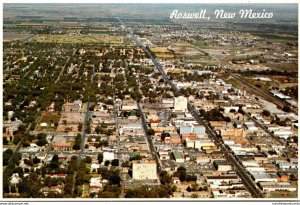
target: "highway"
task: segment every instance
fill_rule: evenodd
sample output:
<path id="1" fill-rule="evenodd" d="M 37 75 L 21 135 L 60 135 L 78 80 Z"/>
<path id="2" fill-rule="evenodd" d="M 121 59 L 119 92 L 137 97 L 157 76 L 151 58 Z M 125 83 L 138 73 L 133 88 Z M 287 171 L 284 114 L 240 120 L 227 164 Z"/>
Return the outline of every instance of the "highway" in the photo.
<path id="1" fill-rule="evenodd" d="M 38 35 L 36 34 L 29 36 L 24 38 L 19 41 L 20 43 L 24 43 L 27 42 L 27 41 L 32 39 Z"/>
<path id="2" fill-rule="evenodd" d="M 248 174 L 241 164 L 238 162 L 236 158 L 220 139 L 217 136 L 212 130 L 207 123 L 204 122 L 199 116 L 194 106 L 189 102 L 188 103 L 188 109 L 197 121 L 198 123 L 203 125 L 206 127 L 206 131 L 208 135 L 216 144 L 223 152 L 226 158 L 233 166 L 236 172 L 247 189 L 252 195 L 254 197 L 259 198 L 263 198 L 263 195 L 261 191 L 253 181 Z M 180 90 L 177 87 L 169 78 L 165 73 L 162 67 L 159 63 L 155 58 L 138 39 L 135 35 L 133 35 L 132 31 L 129 31 L 124 24 L 119 18 L 117 18 L 120 22 L 125 30 L 128 32 L 135 44 L 143 49 L 146 54 L 150 57 L 156 68 L 161 74 L 166 82 L 169 84 L 176 94 L 180 94 Z"/>

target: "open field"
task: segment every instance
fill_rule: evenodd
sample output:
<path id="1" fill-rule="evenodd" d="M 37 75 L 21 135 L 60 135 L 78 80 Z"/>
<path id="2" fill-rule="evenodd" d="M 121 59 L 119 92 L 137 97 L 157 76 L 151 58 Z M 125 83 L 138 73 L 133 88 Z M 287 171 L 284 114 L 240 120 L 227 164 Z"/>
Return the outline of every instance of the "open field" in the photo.
<path id="1" fill-rule="evenodd" d="M 47 131 L 52 131 L 56 129 L 55 123 L 56 125 L 59 121 L 61 117 L 61 115 L 54 113 L 50 113 L 44 112 L 40 117 L 37 124 L 36 131 L 46 130 Z M 42 127 L 41 124 L 42 123 L 47 123 L 47 125 L 46 127 Z"/>
<path id="2" fill-rule="evenodd" d="M 5 32 L 4 30 L 3 35 L 3 39 L 4 43 L 6 41 L 15 41 L 20 40 L 24 38 L 32 36 L 32 34 L 21 32 Z"/>
<path id="3" fill-rule="evenodd" d="M 197 42 L 193 43 L 193 45 L 199 48 L 209 48 L 209 44 L 207 42 L 199 41 L 195 41 Z"/>
<path id="4" fill-rule="evenodd" d="M 188 42 L 172 42 L 171 44 L 172 46 L 183 47 L 187 47 L 192 46 L 192 44 Z"/>
<path id="5" fill-rule="evenodd" d="M 58 123 L 61 117 L 61 115 L 60 114 L 52 113 L 43 113 L 41 119 L 40 118 L 40 123 L 46 122 L 47 123 Z"/>
<path id="6" fill-rule="evenodd" d="M 72 43 L 76 44 L 80 43 L 102 43 L 121 44 L 122 42 L 122 38 L 118 36 L 100 35 L 76 35 L 40 35 L 31 41 L 34 41 L 32 42 L 52 43 Z"/>
<path id="7" fill-rule="evenodd" d="M 154 52 L 157 58 L 174 58 L 174 56 L 172 52 L 165 47 L 154 47 L 156 48 L 151 48 L 151 51 Z"/>

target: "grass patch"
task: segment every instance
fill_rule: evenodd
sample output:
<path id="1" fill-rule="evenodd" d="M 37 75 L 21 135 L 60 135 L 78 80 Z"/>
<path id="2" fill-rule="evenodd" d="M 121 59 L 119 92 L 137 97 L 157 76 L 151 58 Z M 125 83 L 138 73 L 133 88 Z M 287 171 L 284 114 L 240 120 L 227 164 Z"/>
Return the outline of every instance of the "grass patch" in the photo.
<path id="1" fill-rule="evenodd" d="M 269 34 L 255 34 L 258 36 L 262 38 L 264 38 L 270 40 L 298 40 L 298 37 L 294 36 L 281 36 Z"/>
<path id="2" fill-rule="evenodd" d="M 196 41 L 193 45 L 200 48 L 205 48 L 209 47 L 208 43 L 200 41 Z"/>

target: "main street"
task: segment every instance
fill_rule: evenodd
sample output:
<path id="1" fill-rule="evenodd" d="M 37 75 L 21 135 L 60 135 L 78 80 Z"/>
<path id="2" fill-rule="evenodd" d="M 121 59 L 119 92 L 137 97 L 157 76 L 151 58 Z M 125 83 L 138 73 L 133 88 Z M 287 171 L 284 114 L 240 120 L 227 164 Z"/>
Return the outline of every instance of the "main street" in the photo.
<path id="1" fill-rule="evenodd" d="M 199 123 L 205 126 L 206 127 L 206 131 L 208 135 L 216 144 L 223 152 L 227 160 L 232 164 L 243 183 L 248 190 L 252 195 L 254 197 L 259 198 L 263 198 L 263 195 L 260 190 L 250 177 L 247 172 L 243 167 L 237 160 L 233 155 L 231 152 L 212 130 L 207 123 L 204 122 L 199 116 L 194 106 L 189 102 L 188 105 L 188 109 L 192 114 L 197 121 Z M 132 32 L 131 30 L 126 29 L 126 27 L 124 23 L 118 18 L 117 18 L 120 22 L 125 30 L 128 32 L 135 44 L 143 49 L 146 54 L 150 57 L 156 68 L 161 74 L 166 82 L 169 84 L 176 94 L 180 94 L 180 90 L 177 87 L 169 78 L 165 73 L 162 67 L 158 61 L 155 58 L 138 39 Z"/>
<path id="2" fill-rule="evenodd" d="M 162 169 L 162 164 L 158 155 L 157 154 L 154 146 L 150 135 L 149 135 L 147 131 L 148 131 L 148 127 L 146 119 L 141 107 L 140 103 L 137 102 L 137 106 L 140 113 L 141 113 L 141 117 L 143 129 L 147 140 L 148 145 L 150 149 L 152 156 L 157 162 L 157 169 L 159 174 L 161 173 Z"/>

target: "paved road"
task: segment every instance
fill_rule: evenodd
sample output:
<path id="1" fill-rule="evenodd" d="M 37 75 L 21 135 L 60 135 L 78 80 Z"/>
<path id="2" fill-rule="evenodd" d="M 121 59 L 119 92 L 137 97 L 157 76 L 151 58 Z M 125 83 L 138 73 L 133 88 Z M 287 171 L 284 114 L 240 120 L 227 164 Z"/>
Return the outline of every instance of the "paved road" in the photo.
<path id="1" fill-rule="evenodd" d="M 198 123 L 203 125 L 206 127 L 206 131 L 208 135 L 215 143 L 221 150 L 224 154 L 227 160 L 234 166 L 235 170 L 241 179 L 243 183 L 245 186 L 253 196 L 258 198 L 262 198 L 263 196 L 261 192 L 257 186 L 250 177 L 243 167 L 237 160 L 235 156 L 232 153 L 225 145 L 217 136 L 208 124 L 203 121 L 198 114 L 194 106 L 189 103 L 188 104 L 188 108 L 191 113 L 197 121 Z"/>
<path id="2" fill-rule="evenodd" d="M 285 143 L 283 141 L 279 140 L 279 138 L 275 136 L 264 126 L 255 119 L 250 115 L 246 112 L 243 113 L 250 119 L 250 120 L 254 122 L 256 126 L 260 127 L 262 129 L 268 134 L 275 140 L 279 143 L 281 144 L 279 145 L 284 145 Z"/>
<path id="3" fill-rule="evenodd" d="M 71 58 L 75 53 L 77 50 L 78 49 L 74 49 L 73 53 L 72 54 L 67 60 L 60 73 L 58 77 L 55 82 L 55 84 L 58 82 L 66 67 Z"/>
<path id="4" fill-rule="evenodd" d="M 90 114 L 89 107 L 90 109 L 90 97 L 88 97 L 87 105 L 86 110 L 87 108 L 86 112 L 82 128 L 82 135 L 81 142 L 81 146 L 78 158 L 78 166 L 80 165 L 81 157 L 82 159 L 82 154 L 84 153 L 86 137 L 86 125 L 89 120 Z M 91 84 L 93 83 L 93 79 L 95 74 L 95 64 L 93 68 L 93 73 L 91 77 Z"/>
<path id="5" fill-rule="evenodd" d="M 151 138 L 152 137 L 148 135 L 147 130 L 148 132 L 148 127 L 146 119 L 141 107 L 140 103 L 137 102 L 137 105 L 139 112 L 140 110 L 142 122 L 144 133 L 145 131 L 146 140 L 147 138 L 148 145 L 150 149 L 152 156 L 156 161 L 158 166 L 157 167 L 158 173 L 160 174 L 162 170 L 162 164 L 158 155 L 157 154 Z"/>
<path id="6" fill-rule="evenodd" d="M 20 43 L 24 43 L 32 39 L 38 35 L 36 34 L 29 36 L 24 38 L 19 41 Z"/>
<path id="7" fill-rule="evenodd" d="M 223 151 L 226 158 L 233 166 L 240 177 L 242 181 L 245 186 L 254 197 L 259 198 L 263 198 L 263 196 L 260 190 L 253 181 L 242 166 L 232 154 L 231 152 L 217 136 L 208 125 L 208 124 L 203 121 L 198 115 L 196 110 L 192 104 L 188 102 L 188 109 L 199 123 L 205 126 L 208 134 L 222 151 Z M 132 32 L 128 30 L 122 21 L 118 18 L 117 18 L 123 26 L 127 31 L 136 45 L 142 48 L 146 54 L 150 57 L 156 68 L 161 74 L 166 82 L 169 84 L 176 94 L 180 94 L 180 90 L 177 87 L 169 78 L 165 73 L 161 65 L 160 64 L 155 58 L 137 38 Z"/>

